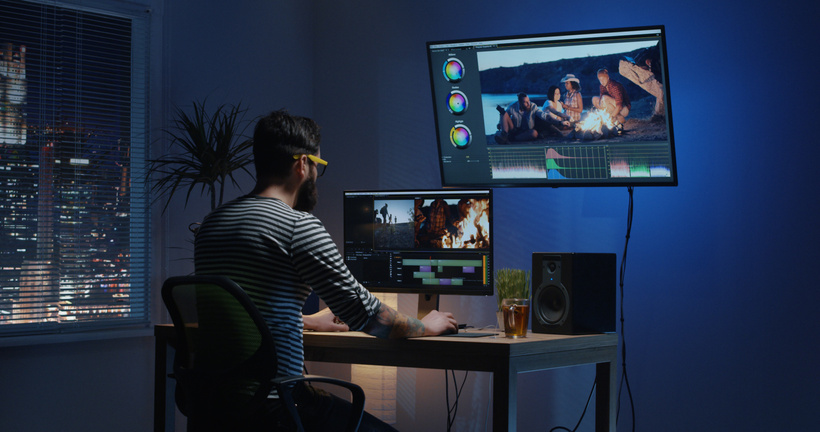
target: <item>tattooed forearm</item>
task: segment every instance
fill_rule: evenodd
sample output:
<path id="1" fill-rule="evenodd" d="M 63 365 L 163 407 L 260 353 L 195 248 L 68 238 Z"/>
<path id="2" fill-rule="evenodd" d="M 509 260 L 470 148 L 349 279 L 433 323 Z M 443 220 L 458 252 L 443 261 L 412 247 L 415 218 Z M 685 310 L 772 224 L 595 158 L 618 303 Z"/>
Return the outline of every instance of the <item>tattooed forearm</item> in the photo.
<path id="1" fill-rule="evenodd" d="M 365 327 L 364 331 L 369 334 L 382 338 L 397 338 L 423 336 L 425 331 L 425 326 L 420 320 L 409 317 L 382 303 L 377 316 Z"/>

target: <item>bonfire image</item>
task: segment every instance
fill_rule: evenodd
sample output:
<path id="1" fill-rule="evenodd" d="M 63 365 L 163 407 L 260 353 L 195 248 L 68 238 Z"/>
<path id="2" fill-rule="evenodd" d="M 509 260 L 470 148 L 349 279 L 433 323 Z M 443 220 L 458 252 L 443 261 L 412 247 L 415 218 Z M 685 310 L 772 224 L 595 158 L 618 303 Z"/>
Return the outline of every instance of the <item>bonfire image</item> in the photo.
<path id="1" fill-rule="evenodd" d="M 571 138 L 576 138 L 584 140 L 596 140 L 604 137 L 608 137 L 621 134 L 623 125 L 605 111 L 595 109 L 590 111 L 584 120 L 576 124 L 572 130 L 567 136 Z"/>
<path id="2" fill-rule="evenodd" d="M 490 247 L 489 199 L 478 199 L 464 198 L 457 200 L 448 200 L 440 198 L 432 201 L 416 200 L 414 209 L 415 219 L 415 244 L 417 248 L 448 249 L 485 249 Z"/>

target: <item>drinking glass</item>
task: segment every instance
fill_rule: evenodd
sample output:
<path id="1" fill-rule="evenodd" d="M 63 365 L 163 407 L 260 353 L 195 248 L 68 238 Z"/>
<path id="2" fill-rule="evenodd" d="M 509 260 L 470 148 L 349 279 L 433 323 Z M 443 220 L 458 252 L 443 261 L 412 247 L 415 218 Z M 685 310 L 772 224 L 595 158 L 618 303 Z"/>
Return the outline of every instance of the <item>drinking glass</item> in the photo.
<path id="1" fill-rule="evenodd" d="M 515 298 L 502 299 L 502 309 L 505 333 L 507 338 L 521 338 L 526 337 L 528 324 L 529 312 L 529 299 Z"/>

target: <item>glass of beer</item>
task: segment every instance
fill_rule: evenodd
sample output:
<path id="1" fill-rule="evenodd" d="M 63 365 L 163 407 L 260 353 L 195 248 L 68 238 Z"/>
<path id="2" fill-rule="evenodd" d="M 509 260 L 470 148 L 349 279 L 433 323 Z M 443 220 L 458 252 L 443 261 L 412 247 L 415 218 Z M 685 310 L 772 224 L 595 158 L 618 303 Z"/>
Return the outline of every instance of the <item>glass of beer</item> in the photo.
<path id="1" fill-rule="evenodd" d="M 528 324 L 529 312 L 529 299 L 515 298 L 502 299 L 502 309 L 505 333 L 507 338 L 521 338 L 526 337 Z"/>

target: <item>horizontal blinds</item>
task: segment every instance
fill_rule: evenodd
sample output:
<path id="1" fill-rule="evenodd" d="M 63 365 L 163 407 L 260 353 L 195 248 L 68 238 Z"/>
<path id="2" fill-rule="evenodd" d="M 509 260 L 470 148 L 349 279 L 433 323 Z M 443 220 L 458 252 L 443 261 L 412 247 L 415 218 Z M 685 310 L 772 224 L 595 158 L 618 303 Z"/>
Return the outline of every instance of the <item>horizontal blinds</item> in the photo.
<path id="1" fill-rule="evenodd" d="M 148 98 L 148 16 L 73 9 L 50 2 L 44 3 L 0 0 L 0 149 L 0 335 L 76 331 L 148 323 L 150 302 L 148 256 L 149 239 L 145 174 Z"/>

